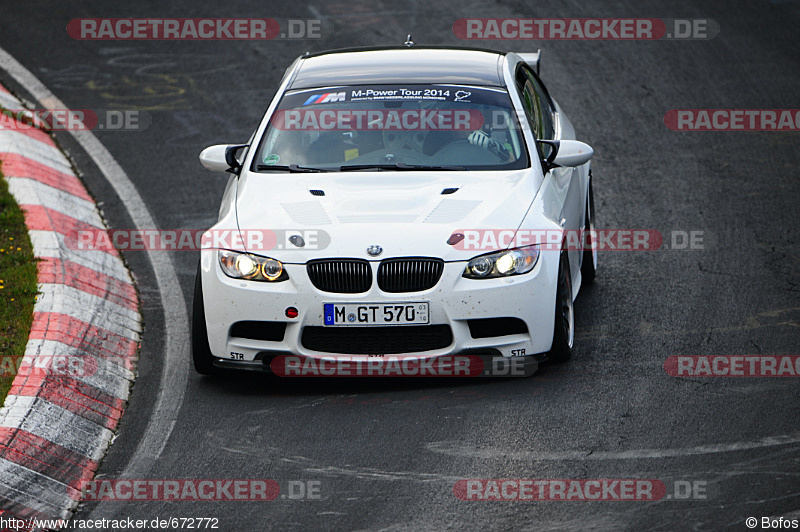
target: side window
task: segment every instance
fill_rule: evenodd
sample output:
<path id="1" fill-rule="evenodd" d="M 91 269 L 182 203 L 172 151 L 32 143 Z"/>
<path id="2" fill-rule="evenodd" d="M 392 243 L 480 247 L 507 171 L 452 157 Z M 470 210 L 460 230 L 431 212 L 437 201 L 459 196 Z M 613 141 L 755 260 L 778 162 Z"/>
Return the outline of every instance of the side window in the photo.
<path id="1" fill-rule="evenodd" d="M 518 87 L 527 118 L 537 139 L 554 140 L 554 110 L 543 86 L 528 68 L 523 66 L 518 70 L 517 79 Z"/>

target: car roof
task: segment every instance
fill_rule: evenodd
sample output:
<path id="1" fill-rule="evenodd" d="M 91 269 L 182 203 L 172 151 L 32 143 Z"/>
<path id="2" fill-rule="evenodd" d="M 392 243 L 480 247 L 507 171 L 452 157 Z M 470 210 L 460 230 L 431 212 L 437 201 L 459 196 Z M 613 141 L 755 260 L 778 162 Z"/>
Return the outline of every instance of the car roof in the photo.
<path id="1" fill-rule="evenodd" d="M 504 87 L 501 68 L 504 52 L 483 49 L 427 46 L 413 47 L 389 47 L 335 50 L 316 54 L 308 54 L 302 57 L 289 89 L 300 89 L 349 85 L 390 84 L 456 84 Z"/>

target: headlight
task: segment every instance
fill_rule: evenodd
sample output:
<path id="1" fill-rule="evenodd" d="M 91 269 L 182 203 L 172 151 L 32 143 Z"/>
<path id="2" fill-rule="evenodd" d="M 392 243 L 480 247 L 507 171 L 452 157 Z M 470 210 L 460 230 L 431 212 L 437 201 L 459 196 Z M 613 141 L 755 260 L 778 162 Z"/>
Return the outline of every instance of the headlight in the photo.
<path id="1" fill-rule="evenodd" d="M 226 250 L 219 250 L 218 254 L 220 266 L 226 275 L 233 278 L 269 282 L 278 282 L 287 280 L 289 278 L 280 261 L 270 258 Z"/>
<path id="2" fill-rule="evenodd" d="M 496 252 L 476 257 L 469 261 L 463 273 L 463 277 L 473 279 L 481 279 L 503 277 L 527 273 L 532 270 L 538 261 L 539 253 L 539 245 L 531 246 Z"/>

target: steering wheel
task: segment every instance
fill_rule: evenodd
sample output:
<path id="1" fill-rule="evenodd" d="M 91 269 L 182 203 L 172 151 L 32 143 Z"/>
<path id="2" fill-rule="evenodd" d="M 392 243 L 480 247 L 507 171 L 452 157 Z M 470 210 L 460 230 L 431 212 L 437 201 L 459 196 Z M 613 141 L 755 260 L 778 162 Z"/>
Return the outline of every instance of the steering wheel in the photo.
<path id="1" fill-rule="evenodd" d="M 384 146 L 387 150 L 394 151 L 402 149 L 409 150 L 422 153 L 423 147 L 427 132 L 422 130 L 414 131 L 400 131 L 384 130 L 382 133 Z"/>
<path id="2" fill-rule="evenodd" d="M 496 158 L 496 163 L 505 161 L 495 152 L 481 147 L 471 143 L 465 139 L 459 139 L 446 145 L 436 152 L 435 156 L 437 160 L 443 163 L 452 164 L 468 163 L 469 164 L 487 164 L 486 155 L 488 154 L 492 157 Z"/>

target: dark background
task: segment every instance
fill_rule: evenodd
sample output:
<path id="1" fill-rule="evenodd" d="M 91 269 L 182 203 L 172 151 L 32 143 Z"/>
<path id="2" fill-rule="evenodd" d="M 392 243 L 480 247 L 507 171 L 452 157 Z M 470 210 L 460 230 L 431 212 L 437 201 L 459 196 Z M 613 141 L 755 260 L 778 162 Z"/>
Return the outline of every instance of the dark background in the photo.
<path id="1" fill-rule="evenodd" d="M 187 345 L 173 386 L 186 386 L 183 401 L 154 414 L 165 354 L 166 334 L 161 301 L 146 254 L 126 253 L 141 290 L 145 326 L 138 378 L 115 443 L 100 470 L 100 479 L 135 473 L 138 478 L 273 478 L 285 493 L 290 480 L 320 480 L 322 501 L 93 503 L 82 506 L 78 517 L 218 517 L 222 530 L 364 529 L 393 530 L 445 528 L 490 529 L 742 529 L 745 517 L 798 515 L 800 508 L 800 396 L 797 378 L 672 378 L 662 368 L 670 355 L 799 355 L 798 218 L 800 145 L 797 132 L 672 132 L 662 122 L 667 110 L 683 108 L 798 108 L 800 3 L 787 1 L 654 2 L 499 1 L 467 2 L 215 2 L 200 0 L 192 2 L 8 2 L 3 5 L 1 45 L 71 108 L 143 110 L 151 123 L 144 131 L 95 132 L 136 185 L 160 229 L 205 228 L 214 223 L 226 177 L 203 170 L 196 157 L 207 144 L 246 142 L 269 102 L 286 67 L 301 53 L 348 46 L 400 44 L 410 32 L 418 44 L 476 44 L 518 51 L 543 50 L 542 77 L 576 127 L 578 138 L 592 145 L 598 227 L 656 229 L 668 238 L 672 231 L 702 231 L 704 249 L 601 253 L 597 283 L 577 298 L 577 351 L 571 363 L 544 367 L 533 378 L 466 381 L 438 380 L 302 381 L 246 376 L 204 379 L 190 371 Z M 719 23 L 720 33 L 712 40 L 460 42 L 451 32 L 455 19 L 466 17 L 619 17 L 708 18 Z M 65 32 L 68 20 L 84 17 L 262 17 L 323 20 L 321 40 L 184 42 L 76 41 Z M 465 502 L 455 499 L 451 487 L 461 478 L 660 478 L 671 494 L 674 480 L 706 482 L 707 499 L 648 502 Z M 121 201 L 70 136 L 59 135 L 113 228 L 132 227 Z M 176 423 L 160 457 L 135 456 L 151 416 L 172 416 Z M 176 252 L 171 257 L 189 306 L 197 258 L 194 252 Z M 27 93 L 0 70 L 0 80 L 23 96 Z"/>

